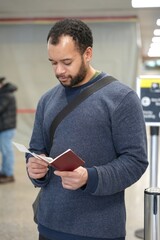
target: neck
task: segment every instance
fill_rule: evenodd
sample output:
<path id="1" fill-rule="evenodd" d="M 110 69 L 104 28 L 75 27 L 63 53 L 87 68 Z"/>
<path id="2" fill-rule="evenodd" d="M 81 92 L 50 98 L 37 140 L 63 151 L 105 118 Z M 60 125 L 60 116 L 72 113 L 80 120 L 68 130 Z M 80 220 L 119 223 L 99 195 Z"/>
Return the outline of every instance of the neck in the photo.
<path id="1" fill-rule="evenodd" d="M 94 75 L 96 74 L 97 70 L 96 71 L 93 67 L 89 66 L 89 68 L 85 77 L 83 81 L 76 86 L 80 86 L 88 82 L 92 79 L 93 79 Z"/>

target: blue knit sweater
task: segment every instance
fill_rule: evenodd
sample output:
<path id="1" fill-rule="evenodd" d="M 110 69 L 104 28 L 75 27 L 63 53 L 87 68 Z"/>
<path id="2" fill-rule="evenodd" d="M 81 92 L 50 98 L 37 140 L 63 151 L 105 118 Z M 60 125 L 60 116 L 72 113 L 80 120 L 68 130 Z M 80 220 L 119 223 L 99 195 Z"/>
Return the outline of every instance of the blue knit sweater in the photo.
<path id="1" fill-rule="evenodd" d="M 88 182 L 85 188 L 73 191 L 64 189 L 61 183 L 61 179 L 53 174 L 54 169 L 50 168 L 47 175 L 44 179 L 38 180 L 31 179 L 34 185 L 43 188 L 39 205 L 38 213 L 39 231 L 48 238 L 55 237 L 58 239 L 71 239 L 75 240 L 82 239 L 116 239 L 125 237 L 126 232 L 125 228 L 126 216 L 124 198 L 124 190 L 138 180 L 146 170 L 148 164 L 147 159 L 147 154 L 145 124 L 140 101 L 136 93 L 131 89 L 118 81 L 112 83 L 104 87 L 89 97 L 71 112 L 59 125 L 56 130 L 51 151 L 49 150 L 50 142 L 49 129 L 52 121 L 58 112 L 77 94 L 93 82 L 99 79 L 104 74 L 100 74 L 97 78 L 82 86 L 71 88 L 58 85 L 43 95 L 38 104 L 32 136 L 30 143 L 30 150 L 39 153 L 48 154 L 50 151 L 50 156 L 55 157 L 69 148 L 76 152 L 85 162 L 85 166 L 88 170 L 89 176 Z"/>

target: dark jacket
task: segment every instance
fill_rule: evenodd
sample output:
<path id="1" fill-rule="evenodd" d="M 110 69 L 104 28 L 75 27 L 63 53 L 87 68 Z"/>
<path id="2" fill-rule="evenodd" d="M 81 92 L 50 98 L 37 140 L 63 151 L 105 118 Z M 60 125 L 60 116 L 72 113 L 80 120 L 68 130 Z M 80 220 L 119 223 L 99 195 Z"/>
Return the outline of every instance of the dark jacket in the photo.
<path id="1" fill-rule="evenodd" d="M 18 88 L 14 85 L 10 83 L 7 83 L 3 85 L 1 89 L 0 87 L 0 132 L 10 129 L 12 129 L 16 128 L 16 100 L 14 95 L 14 91 L 18 90 L 16 89 Z"/>

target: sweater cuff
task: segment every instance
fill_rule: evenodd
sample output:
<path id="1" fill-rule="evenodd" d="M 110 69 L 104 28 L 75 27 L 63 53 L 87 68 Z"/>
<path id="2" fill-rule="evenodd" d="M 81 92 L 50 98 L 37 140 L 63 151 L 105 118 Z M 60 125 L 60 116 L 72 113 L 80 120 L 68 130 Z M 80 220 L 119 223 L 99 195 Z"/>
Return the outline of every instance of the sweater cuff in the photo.
<path id="1" fill-rule="evenodd" d="M 98 184 L 98 174 L 96 168 L 92 167 L 93 168 L 86 168 L 88 172 L 88 180 L 86 185 L 82 187 L 83 190 L 88 192 L 93 193 L 95 192 Z"/>

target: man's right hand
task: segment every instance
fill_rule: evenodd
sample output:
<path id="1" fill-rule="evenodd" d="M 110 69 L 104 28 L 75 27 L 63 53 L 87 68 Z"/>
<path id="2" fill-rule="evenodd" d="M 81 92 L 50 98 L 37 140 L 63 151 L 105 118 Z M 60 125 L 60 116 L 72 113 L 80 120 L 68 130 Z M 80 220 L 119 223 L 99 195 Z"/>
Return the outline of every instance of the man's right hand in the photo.
<path id="1" fill-rule="evenodd" d="M 47 174 L 48 170 L 48 168 L 49 164 L 44 161 L 43 160 L 32 157 L 31 156 L 28 160 L 27 167 L 29 176 L 34 179 L 38 179 L 42 178 Z"/>

